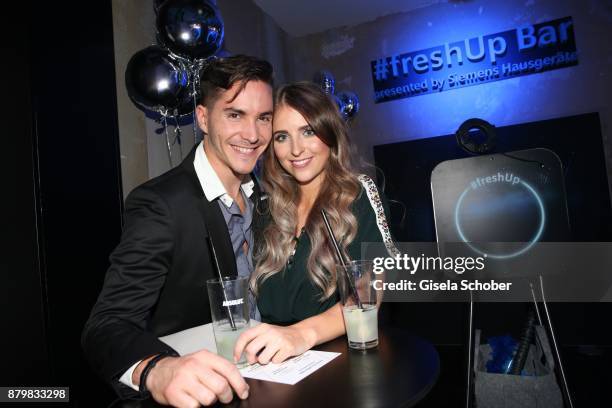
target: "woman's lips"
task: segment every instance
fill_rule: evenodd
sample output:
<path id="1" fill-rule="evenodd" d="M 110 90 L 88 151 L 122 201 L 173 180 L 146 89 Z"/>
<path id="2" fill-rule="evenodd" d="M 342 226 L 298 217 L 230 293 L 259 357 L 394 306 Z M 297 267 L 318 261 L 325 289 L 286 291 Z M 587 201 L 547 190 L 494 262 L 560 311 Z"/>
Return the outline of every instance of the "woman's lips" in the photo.
<path id="1" fill-rule="evenodd" d="M 290 160 L 291 163 L 294 168 L 301 168 L 305 167 L 311 162 L 312 158 L 312 157 L 309 158 L 297 160 Z"/>

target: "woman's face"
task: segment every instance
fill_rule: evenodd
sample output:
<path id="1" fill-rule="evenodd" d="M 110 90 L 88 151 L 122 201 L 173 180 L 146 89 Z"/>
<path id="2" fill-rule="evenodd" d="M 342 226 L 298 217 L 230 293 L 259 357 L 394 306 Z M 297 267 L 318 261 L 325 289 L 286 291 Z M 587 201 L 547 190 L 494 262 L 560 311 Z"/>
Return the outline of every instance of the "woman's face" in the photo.
<path id="1" fill-rule="evenodd" d="M 275 155 L 281 166 L 303 186 L 321 183 L 324 179 L 326 166 L 330 156 L 330 148 L 314 132 L 301 114 L 290 106 L 281 105 L 274 111 L 273 128 L 273 147 Z"/>

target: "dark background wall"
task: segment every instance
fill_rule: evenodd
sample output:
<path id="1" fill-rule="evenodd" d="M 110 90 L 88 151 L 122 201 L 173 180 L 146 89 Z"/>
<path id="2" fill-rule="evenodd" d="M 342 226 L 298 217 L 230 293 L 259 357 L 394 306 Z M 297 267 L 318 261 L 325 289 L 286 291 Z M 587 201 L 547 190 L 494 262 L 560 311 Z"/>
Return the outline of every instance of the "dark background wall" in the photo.
<path id="1" fill-rule="evenodd" d="M 1 171 L 2 198 L 0 270 L 0 314 L 2 346 L 4 352 L 0 383 L 5 386 L 32 383 L 44 384 L 50 379 L 50 373 L 47 364 L 49 356 L 45 341 L 45 315 L 43 307 L 43 284 L 39 270 L 38 247 L 36 243 L 37 232 L 35 191 L 36 183 L 34 175 L 32 147 L 33 139 L 31 88 L 29 80 L 30 62 L 28 58 L 28 38 L 24 36 L 14 36 L 19 24 L 14 21 L 2 21 L 1 39 L 12 38 L 12 41 L 0 41 L 2 60 L 2 92 L 4 96 L 2 106 L 3 122 Z"/>
<path id="2" fill-rule="evenodd" d="M 4 350 L 0 385 L 58 385 L 71 387 L 71 406 L 107 406 L 112 394 L 94 377 L 83 358 L 80 346 L 80 333 L 99 291 L 108 264 L 107 256 L 118 241 L 121 229 L 122 196 L 120 179 L 111 6 L 109 1 L 88 3 L 52 2 L 22 2 L 21 9 L 2 14 L 7 21 L 2 26 L 2 77 L 4 104 L 3 165 L 2 178 L 3 204 L 9 208 L 3 210 L 1 272 L 0 276 L 3 350 Z"/>

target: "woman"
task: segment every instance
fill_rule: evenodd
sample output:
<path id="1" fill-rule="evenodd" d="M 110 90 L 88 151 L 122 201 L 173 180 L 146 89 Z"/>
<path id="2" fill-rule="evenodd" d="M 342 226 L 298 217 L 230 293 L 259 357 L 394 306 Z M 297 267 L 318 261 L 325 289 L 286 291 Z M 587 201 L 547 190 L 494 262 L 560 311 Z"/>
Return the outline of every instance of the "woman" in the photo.
<path id="1" fill-rule="evenodd" d="M 263 183 L 269 197 L 270 221 L 264 232 L 264 242 L 259 245 L 256 268 L 251 278 L 251 285 L 257 296 L 259 309 L 263 322 L 277 325 L 264 324 L 245 332 L 237 342 L 236 356 L 244 349 L 250 362 L 280 362 L 294 355 L 300 354 L 314 346 L 342 335 L 345 331 L 337 287 L 338 279 L 334 265 L 338 262 L 321 215 L 321 210 L 325 210 L 345 259 L 361 259 L 361 242 L 385 242 L 390 252 L 396 251 L 390 237 L 382 205 L 376 187 L 369 177 L 355 174 L 352 162 L 347 128 L 334 102 L 313 83 L 299 82 L 279 88 L 275 97 L 272 142 L 264 154 Z"/>

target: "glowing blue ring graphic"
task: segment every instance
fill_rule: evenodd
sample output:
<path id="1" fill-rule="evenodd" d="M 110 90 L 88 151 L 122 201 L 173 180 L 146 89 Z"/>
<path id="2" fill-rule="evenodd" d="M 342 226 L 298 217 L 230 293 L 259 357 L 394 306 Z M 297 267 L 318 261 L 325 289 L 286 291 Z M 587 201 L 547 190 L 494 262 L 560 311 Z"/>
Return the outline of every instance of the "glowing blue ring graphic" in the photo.
<path id="1" fill-rule="evenodd" d="M 486 253 L 471 244 L 465 236 L 461 228 L 459 221 L 459 212 L 464 198 L 473 187 L 468 186 L 462 193 L 457 201 L 455 209 L 455 225 L 458 233 L 462 241 L 466 243 L 472 250 L 484 256 L 496 259 L 506 259 L 518 256 L 528 251 L 541 237 L 545 224 L 545 212 L 543 203 L 537 192 L 527 183 L 521 180 L 520 182 L 533 196 L 535 198 L 539 208 L 540 216 L 540 225 L 535 235 L 525 247 L 517 251 L 507 254 L 492 254 Z"/>

